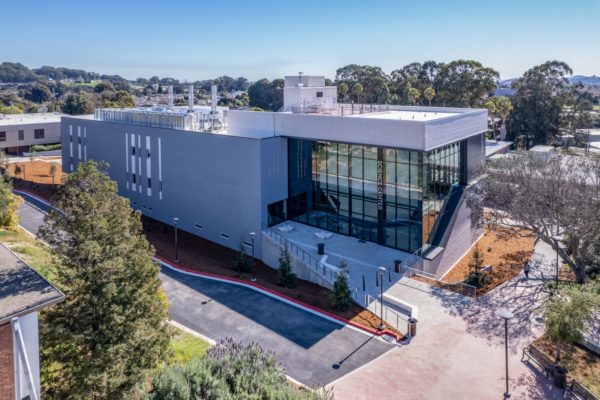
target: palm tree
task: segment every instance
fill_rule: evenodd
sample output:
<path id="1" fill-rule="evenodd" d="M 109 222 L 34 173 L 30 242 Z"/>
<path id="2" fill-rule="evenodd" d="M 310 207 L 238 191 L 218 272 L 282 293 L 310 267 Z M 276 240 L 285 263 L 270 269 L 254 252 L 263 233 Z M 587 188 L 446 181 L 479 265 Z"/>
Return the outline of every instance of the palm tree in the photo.
<path id="1" fill-rule="evenodd" d="M 55 189 L 55 175 L 57 170 L 56 163 L 52 163 L 51 162 L 49 171 L 52 178 L 52 184 L 53 192 Z"/>
<path id="2" fill-rule="evenodd" d="M 490 113 L 492 118 L 492 122 L 493 138 L 496 139 L 504 140 L 506 136 L 506 120 L 510 114 L 513 108 L 512 103 L 508 97 L 503 96 L 499 96 L 490 98 L 484 102 L 483 106 L 488 109 Z M 496 129 L 495 120 L 496 118 L 500 119 L 500 123 L 499 136 L 496 135 Z"/>
<path id="3" fill-rule="evenodd" d="M 352 87 L 352 94 L 356 96 L 356 100 L 358 104 L 359 103 L 360 97 L 364 90 L 363 85 L 360 83 L 355 83 Z"/>
<path id="4" fill-rule="evenodd" d="M 420 97 L 421 97 L 421 92 L 417 89 L 412 87 L 408 89 L 408 97 L 411 104 L 411 105 L 415 105 L 417 104 Z"/>
<path id="5" fill-rule="evenodd" d="M 432 86 L 428 86 L 423 92 L 423 96 L 428 102 L 430 108 L 431 106 L 431 102 L 433 98 L 434 98 L 436 94 L 435 91 Z"/>

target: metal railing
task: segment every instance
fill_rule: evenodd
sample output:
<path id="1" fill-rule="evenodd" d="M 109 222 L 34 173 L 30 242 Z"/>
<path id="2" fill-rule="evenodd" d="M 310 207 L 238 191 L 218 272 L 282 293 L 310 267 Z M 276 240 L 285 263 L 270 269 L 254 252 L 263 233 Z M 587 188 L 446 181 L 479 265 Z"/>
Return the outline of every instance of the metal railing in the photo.
<path id="1" fill-rule="evenodd" d="M 263 230 L 263 232 L 281 246 L 287 249 L 289 253 L 299 259 L 321 277 L 330 283 L 335 281 L 337 270 L 327 264 L 322 262 L 308 252 L 292 242 L 277 232 L 271 229 Z"/>
<path id="2" fill-rule="evenodd" d="M 333 107 L 324 107 L 320 105 L 300 106 L 294 106 L 283 108 L 280 111 L 291 112 L 297 114 L 315 114 L 339 116 L 357 115 L 378 112 L 385 112 L 390 110 L 389 105 L 383 104 L 346 104 L 339 103 Z"/>
<path id="3" fill-rule="evenodd" d="M 384 305 L 381 300 L 373 297 L 366 292 L 364 295 L 364 307 L 368 309 L 374 302 L 374 307 L 371 311 L 379 317 L 383 315 L 383 320 L 393 327 L 398 331 L 402 333 L 408 332 L 408 321 L 409 317 L 397 312 L 389 307 Z M 406 325 L 406 330 L 401 329 L 401 325 Z"/>

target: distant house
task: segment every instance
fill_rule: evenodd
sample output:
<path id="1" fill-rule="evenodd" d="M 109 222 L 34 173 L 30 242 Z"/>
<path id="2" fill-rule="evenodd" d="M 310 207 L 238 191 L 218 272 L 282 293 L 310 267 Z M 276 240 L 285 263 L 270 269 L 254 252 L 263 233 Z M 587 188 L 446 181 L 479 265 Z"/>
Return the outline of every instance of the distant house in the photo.
<path id="1" fill-rule="evenodd" d="M 40 398 L 38 319 L 38 311 L 64 300 L 64 294 L 57 289 L 2 244 L 0 244 L 0 400 L 15 400 L 28 399 L 35 400 Z"/>

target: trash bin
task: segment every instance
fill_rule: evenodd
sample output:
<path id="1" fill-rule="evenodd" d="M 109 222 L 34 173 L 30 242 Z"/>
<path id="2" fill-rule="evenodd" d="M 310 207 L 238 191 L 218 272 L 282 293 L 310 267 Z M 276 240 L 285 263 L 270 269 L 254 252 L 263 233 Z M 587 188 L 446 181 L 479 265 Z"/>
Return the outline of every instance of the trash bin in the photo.
<path id="1" fill-rule="evenodd" d="M 557 364 L 554 367 L 553 381 L 555 386 L 562 389 L 565 389 L 568 370 L 565 368 Z"/>
<path id="2" fill-rule="evenodd" d="M 324 243 L 318 243 L 318 255 L 324 255 L 324 251 L 325 245 Z"/>
<path id="3" fill-rule="evenodd" d="M 412 317 L 408 319 L 408 331 L 407 333 L 409 337 L 415 337 L 417 332 L 417 324 L 418 320 L 416 318 L 412 318 Z"/>
<path id="4" fill-rule="evenodd" d="M 394 269 L 395 273 L 400 273 L 400 270 L 401 260 L 394 260 Z"/>

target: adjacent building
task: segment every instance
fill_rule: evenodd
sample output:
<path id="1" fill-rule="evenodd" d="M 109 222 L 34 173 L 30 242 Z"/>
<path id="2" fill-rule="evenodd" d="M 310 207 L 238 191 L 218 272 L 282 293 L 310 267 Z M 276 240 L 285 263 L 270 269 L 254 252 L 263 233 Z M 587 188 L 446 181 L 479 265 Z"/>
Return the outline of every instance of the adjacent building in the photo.
<path id="1" fill-rule="evenodd" d="M 61 117 L 65 114 L 55 113 L 33 113 L 29 114 L 14 114 L 0 115 L 0 150 L 12 155 L 29 151 L 32 145 L 41 144 L 51 144 L 60 143 L 60 127 Z"/>
<path id="2" fill-rule="evenodd" d="M 73 171 L 79 162 L 90 159 L 109 162 L 109 174 L 118 184 L 120 193 L 130 199 L 132 206 L 150 217 L 171 225 L 177 217 L 179 228 L 231 248 L 246 246 L 263 259 L 261 239 L 254 241 L 254 235 L 289 220 L 398 250 L 399 260 L 416 253 L 427 262 L 419 266 L 439 276 L 466 252 L 475 238 L 470 231 L 469 212 L 463 200 L 463 191 L 473 177 L 474 171 L 485 159 L 484 135 L 487 130 L 487 110 L 476 109 L 347 104 L 338 104 L 336 87 L 325 85 L 323 76 L 299 75 L 285 77 L 284 106 L 280 112 L 258 112 L 194 106 L 96 110 L 94 120 L 62 117 L 63 169 Z"/>
<path id="3" fill-rule="evenodd" d="M 64 300 L 64 295 L 3 245 L 0 243 L 0 400 L 40 399 L 40 375 L 38 328 L 38 311 Z"/>

